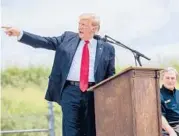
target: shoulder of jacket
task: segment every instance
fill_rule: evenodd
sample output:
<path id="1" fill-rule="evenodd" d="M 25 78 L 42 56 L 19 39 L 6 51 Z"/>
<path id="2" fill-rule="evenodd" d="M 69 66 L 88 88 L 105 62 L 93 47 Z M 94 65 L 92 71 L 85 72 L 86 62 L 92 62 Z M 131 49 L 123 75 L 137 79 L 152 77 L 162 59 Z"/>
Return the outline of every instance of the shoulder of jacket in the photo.
<path id="1" fill-rule="evenodd" d="M 65 31 L 64 34 L 66 36 L 73 37 L 78 35 L 79 34 L 71 31 Z"/>
<path id="2" fill-rule="evenodd" d="M 103 46 L 104 46 L 109 49 L 111 49 L 115 47 L 109 43 L 102 41 L 101 41 Z"/>

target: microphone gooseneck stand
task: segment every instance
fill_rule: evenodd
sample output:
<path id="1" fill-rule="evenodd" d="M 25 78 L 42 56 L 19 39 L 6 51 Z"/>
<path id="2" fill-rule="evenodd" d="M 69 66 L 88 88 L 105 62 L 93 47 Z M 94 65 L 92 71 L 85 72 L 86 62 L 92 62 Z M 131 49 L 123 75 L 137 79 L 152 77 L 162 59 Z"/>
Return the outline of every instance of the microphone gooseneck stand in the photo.
<path id="1" fill-rule="evenodd" d="M 152 60 L 151 59 L 147 57 L 143 54 L 138 51 L 135 50 L 125 45 L 114 39 L 107 35 L 105 35 L 105 38 L 104 38 L 106 42 L 108 42 L 122 47 L 129 50 L 133 53 L 135 61 L 135 65 L 137 66 L 137 61 L 140 67 L 141 65 L 142 67 L 142 64 L 140 60 L 140 57 L 142 57 L 148 60 Z"/>

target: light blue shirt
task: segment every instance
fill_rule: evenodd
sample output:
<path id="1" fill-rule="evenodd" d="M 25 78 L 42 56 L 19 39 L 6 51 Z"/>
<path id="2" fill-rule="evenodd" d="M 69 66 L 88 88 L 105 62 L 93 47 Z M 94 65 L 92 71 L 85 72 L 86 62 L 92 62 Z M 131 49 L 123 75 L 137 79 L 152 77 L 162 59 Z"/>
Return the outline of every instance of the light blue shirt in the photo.
<path id="1" fill-rule="evenodd" d="M 82 39 L 79 44 L 73 59 L 71 67 L 68 75 L 67 80 L 78 81 L 80 81 L 80 69 L 81 65 L 82 53 L 83 47 L 85 43 L 84 39 L 83 41 Z M 94 70 L 95 60 L 96 52 L 97 44 L 97 40 L 96 40 L 92 38 L 92 39 L 88 41 L 90 41 L 88 45 L 90 58 L 89 63 L 89 80 L 87 81 L 91 82 L 95 82 L 94 75 Z"/>

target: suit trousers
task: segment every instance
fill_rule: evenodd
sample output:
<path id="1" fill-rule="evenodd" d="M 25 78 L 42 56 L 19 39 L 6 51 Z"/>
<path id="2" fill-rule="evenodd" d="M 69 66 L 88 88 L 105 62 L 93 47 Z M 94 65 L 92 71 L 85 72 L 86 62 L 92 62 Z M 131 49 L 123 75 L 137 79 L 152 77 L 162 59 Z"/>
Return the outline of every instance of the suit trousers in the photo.
<path id="1" fill-rule="evenodd" d="M 61 104 L 63 116 L 62 121 L 62 126 L 63 136 L 95 136 L 95 125 L 94 106 L 94 97 L 93 92 L 81 92 L 79 86 L 71 85 L 67 83 L 66 84 L 64 90 L 63 89 Z"/>

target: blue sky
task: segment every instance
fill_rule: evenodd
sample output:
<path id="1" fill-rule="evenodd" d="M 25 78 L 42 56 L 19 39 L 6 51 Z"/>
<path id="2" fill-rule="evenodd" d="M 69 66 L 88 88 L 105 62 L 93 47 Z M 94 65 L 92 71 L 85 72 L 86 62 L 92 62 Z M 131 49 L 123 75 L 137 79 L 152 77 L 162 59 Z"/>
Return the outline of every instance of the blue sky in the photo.
<path id="1" fill-rule="evenodd" d="M 145 65 L 157 64 L 158 61 L 162 61 L 166 59 L 179 59 L 179 1 L 177 0 L 111 0 L 77 0 L 75 1 L 69 0 L 16 0 L 2 0 L 1 5 L 1 21 L 2 25 L 8 25 L 17 27 L 24 30 L 44 36 L 57 36 L 67 30 L 77 31 L 78 17 L 82 12 L 92 12 L 97 14 L 101 20 L 101 28 L 100 33 L 103 37 L 106 34 L 132 48 L 136 49 L 145 54 L 153 60 L 149 62 L 142 60 Z M 16 38 L 9 38 L 1 31 L 2 44 L 1 67 L 5 67 L 13 65 L 23 66 L 34 65 L 46 65 L 50 66 L 52 63 L 54 52 L 41 49 L 34 49 L 32 48 L 17 42 Z M 135 65 L 131 53 L 120 47 L 115 46 L 116 50 L 117 64 L 124 64 Z"/>

